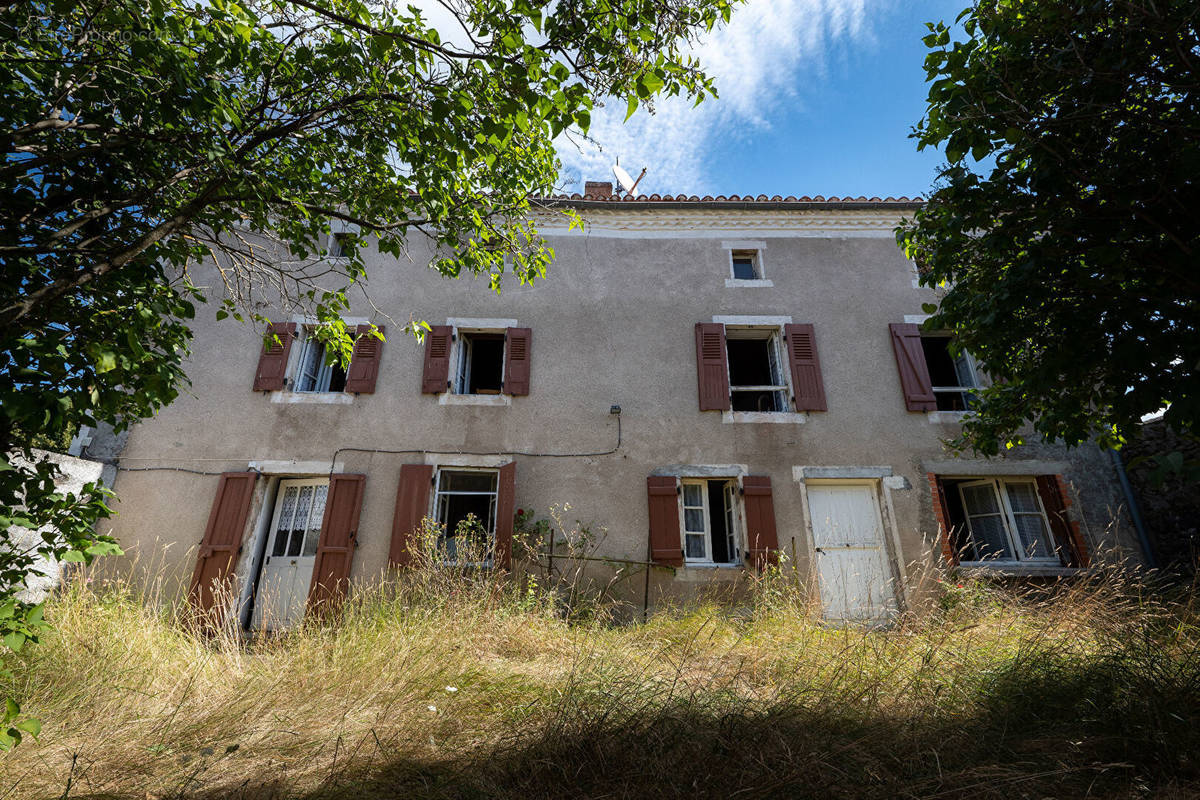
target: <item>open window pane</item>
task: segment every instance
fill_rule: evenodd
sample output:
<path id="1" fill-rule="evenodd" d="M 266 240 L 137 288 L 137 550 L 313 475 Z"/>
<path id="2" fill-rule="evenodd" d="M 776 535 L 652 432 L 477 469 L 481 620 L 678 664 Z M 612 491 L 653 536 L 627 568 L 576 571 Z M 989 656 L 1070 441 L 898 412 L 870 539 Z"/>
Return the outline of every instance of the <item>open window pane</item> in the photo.
<path id="1" fill-rule="evenodd" d="M 447 563 L 457 563 L 461 560 L 491 562 L 495 528 L 497 475 L 495 471 L 473 470 L 444 470 L 439 473 L 436 505 L 438 521 L 444 526 L 439 543 Z"/>
<path id="2" fill-rule="evenodd" d="M 293 381 L 293 390 L 297 392 L 340 392 L 344 390 L 346 378 L 345 372 L 339 364 L 326 364 L 326 346 L 306 331 L 296 372 Z"/>
<path id="3" fill-rule="evenodd" d="M 682 484 L 683 544 L 685 560 L 694 563 L 728 564 L 736 563 L 739 557 L 737 511 L 734 505 L 738 500 L 735 482 L 725 479 L 710 480 L 693 480 Z"/>
<path id="4" fill-rule="evenodd" d="M 787 388 L 782 371 L 776 332 L 772 329 L 728 329 L 726 346 L 730 377 L 731 405 L 733 411 L 764 412 L 777 412 L 787 410 Z"/>
<path id="5" fill-rule="evenodd" d="M 926 335 L 921 338 L 922 347 L 929 372 L 938 410 L 966 411 L 970 408 L 972 390 L 978 385 L 970 359 L 966 352 L 951 353 L 952 338 L 948 336 Z"/>
<path id="6" fill-rule="evenodd" d="M 456 382 L 456 394 L 499 394 L 502 389 L 505 349 L 505 334 L 496 332 L 465 332 L 459 334 L 459 349 L 458 378 Z"/>

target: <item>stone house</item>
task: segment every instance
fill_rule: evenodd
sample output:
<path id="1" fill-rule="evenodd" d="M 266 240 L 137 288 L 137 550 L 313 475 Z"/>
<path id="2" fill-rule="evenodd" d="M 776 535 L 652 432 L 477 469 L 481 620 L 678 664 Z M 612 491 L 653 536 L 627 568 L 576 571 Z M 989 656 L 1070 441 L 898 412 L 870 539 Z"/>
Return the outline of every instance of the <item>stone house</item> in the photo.
<path id="1" fill-rule="evenodd" d="M 604 183 L 583 196 L 552 198 L 537 224 L 557 255 L 546 279 L 492 293 L 483 281 L 449 280 L 426 268 L 430 255 L 414 243 L 411 262 L 368 253 L 370 299 L 345 317 L 353 326 L 416 317 L 433 325 L 423 344 L 405 336 L 359 339 L 347 371 L 324 365 L 321 344 L 305 335 L 311 320 L 280 310 L 271 316 L 280 343 L 264 349 L 261 331 L 201 316 L 195 323 L 191 392 L 133 430 L 120 450 L 114 535 L 146 570 L 165 571 L 202 606 L 213 603 L 212 586 L 230 587 L 246 626 L 294 624 L 312 604 L 405 567 L 414 530 L 428 516 L 448 526 L 441 542 L 447 560 L 456 558 L 458 522 L 473 513 L 493 566 L 511 567 L 514 511 L 570 503 L 570 515 L 604 530 L 596 555 L 654 566 L 644 570 L 650 603 L 733 582 L 746 571 L 777 560 L 803 580 L 830 619 L 879 619 L 921 600 L 920 575 L 939 563 L 1019 575 L 1069 575 L 1098 557 L 1139 561 L 1140 549 L 1119 511 L 1126 502 L 1105 453 L 1096 448 L 1022 447 L 993 460 L 954 457 L 941 442 L 956 431 L 983 377 L 968 354 L 956 352 L 946 335 L 922 330 L 922 304 L 937 301 L 895 243 L 893 229 L 919 202 L 902 199 L 615 197 Z M 555 207 L 576 209 L 586 224 L 572 231 Z"/>

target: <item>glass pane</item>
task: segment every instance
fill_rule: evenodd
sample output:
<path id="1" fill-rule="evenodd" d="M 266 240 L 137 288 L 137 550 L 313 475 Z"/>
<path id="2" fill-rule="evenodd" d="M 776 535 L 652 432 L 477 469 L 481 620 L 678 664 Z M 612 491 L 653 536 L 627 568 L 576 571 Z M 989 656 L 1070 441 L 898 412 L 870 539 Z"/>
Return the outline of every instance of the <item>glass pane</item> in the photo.
<path id="1" fill-rule="evenodd" d="M 1040 512 L 1036 490 L 1033 484 L 1027 483 L 1006 483 L 1006 489 L 1010 505 L 1014 513 L 1036 513 Z"/>
<path id="2" fill-rule="evenodd" d="M 287 550 L 288 533 L 291 529 L 291 524 L 295 511 L 297 487 L 290 486 L 285 488 L 282 497 L 278 502 L 282 503 L 280 512 L 278 526 L 274 534 L 274 539 L 272 545 L 271 556 L 283 556 Z"/>
<path id="3" fill-rule="evenodd" d="M 704 486 L 697 484 L 683 484 L 683 501 L 685 506 L 690 506 L 699 507 L 703 506 L 703 500 Z"/>
<path id="4" fill-rule="evenodd" d="M 317 376 L 321 366 L 324 352 L 324 345 L 312 339 L 306 339 L 295 387 L 296 391 L 303 392 L 316 391 Z"/>
<path id="5" fill-rule="evenodd" d="M 442 474 L 441 491 L 480 492 L 490 492 L 496 490 L 497 474 L 493 472 L 447 472 Z"/>
<path id="6" fill-rule="evenodd" d="M 1025 558 L 1046 558 L 1054 556 L 1053 549 L 1050 544 L 1043 518 L 1040 514 L 1014 514 L 1016 525 L 1023 552 Z"/>
<path id="7" fill-rule="evenodd" d="M 963 487 L 962 492 L 968 515 L 1000 513 L 995 492 L 992 483 L 983 485 Z"/>
<path id="8" fill-rule="evenodd" d="M 315 486 L 312 509 L 308 518 L 308 523 L 302 553 L 306 556 L 315 555 L 319 540 L 328 490 L 328 486 Z"/>
<path id="9" fill-rule="evenodd" d="M 297 556 L 301 553 L 305 531 L 312 500 L 312 486 L 300 487 L 297 503 L 297 509 L 295 519 L 292 525 L 287 554 L 291 557 Z"/>
<path id="10" fill-rule="evenodd" d="M 1001 559 L 1005 560 L 1014 558 L 1009 546 L 1004 519 L 999 515 L 970 517 L 970 530 L 979 560 Z"/>
<path id="11" fill-rule="evenodd" d="M 685 509 L 685 531 L 694 532 L 702 533 L 706 531 L 703 509 L 690 509 Z"/>
<path id="12" fill-rule="evenodd" d="M 733 259 L 733 271 L 735 279 L 744 280 L 749 280 L 756 279 L 757 275 L 754 263 L 753 258 L 744 256 L 735 256 Z"/>
<path id="13" fill-rule="evenodd" d="M 956 374 L 959 381 L 957 385 L 963 387 L 975 387 L 975 382 L 969 360 L 964 350 L 954 359 L 954 365 Z"/>
<path id="14" fill-rule="evenodd" d="M 701 559 L 705 557 L 705 540 L 703 535 L 695 535 L 689 534 L 685 536 L 686 558 L 697 558 Z"/>

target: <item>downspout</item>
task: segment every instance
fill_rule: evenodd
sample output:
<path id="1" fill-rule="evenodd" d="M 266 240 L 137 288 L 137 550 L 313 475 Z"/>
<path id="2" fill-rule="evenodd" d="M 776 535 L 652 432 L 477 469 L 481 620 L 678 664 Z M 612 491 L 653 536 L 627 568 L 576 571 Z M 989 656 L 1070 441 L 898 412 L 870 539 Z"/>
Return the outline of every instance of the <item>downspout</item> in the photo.
<path id="1" fill-rule="evenodd" d="M 1156 569 L 1158 565 L 1155 555 L 1148 538 L 1136 496 L 1132 487 L 1121 456 L 1118 450 L 1113 449 L 1109 451 L 1119 481 L 1128 506 L 1129 512 L 1149 568 Z"/>

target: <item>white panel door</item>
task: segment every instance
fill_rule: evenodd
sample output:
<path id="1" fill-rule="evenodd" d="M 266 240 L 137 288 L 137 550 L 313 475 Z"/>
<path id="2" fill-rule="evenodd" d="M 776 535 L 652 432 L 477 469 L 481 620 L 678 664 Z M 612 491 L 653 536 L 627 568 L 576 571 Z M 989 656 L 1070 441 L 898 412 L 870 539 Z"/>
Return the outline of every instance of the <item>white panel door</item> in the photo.
<path id="1" fill-rule="evenodd" d="M 328 479 L 282 480 L 279 486 L 264 562 L 260 573 L 254 601 L 253 628 L 265 630 L 281 630 L 297 625 L 303 620 L 328 489 Z"/>
<path id="2" fill-rule="evenodd" d="M 807 491 L 816 552 L 819 587 L 825 617 L 834 620 L 880 620 L 895 610 L 894 586 L 883 543 L 882 522 L 874 486 L 860 484 L 826 485 L 817 484 L 807 486 Z"/>

